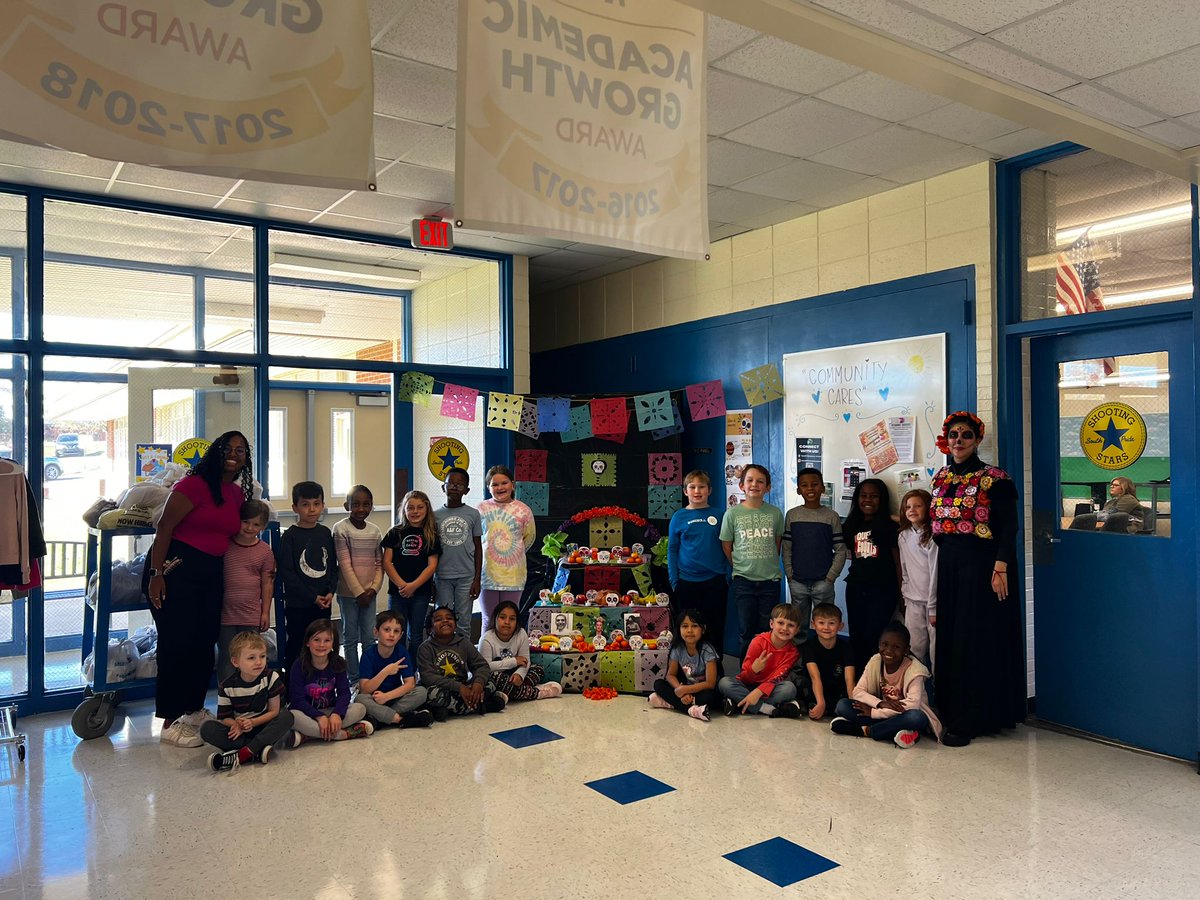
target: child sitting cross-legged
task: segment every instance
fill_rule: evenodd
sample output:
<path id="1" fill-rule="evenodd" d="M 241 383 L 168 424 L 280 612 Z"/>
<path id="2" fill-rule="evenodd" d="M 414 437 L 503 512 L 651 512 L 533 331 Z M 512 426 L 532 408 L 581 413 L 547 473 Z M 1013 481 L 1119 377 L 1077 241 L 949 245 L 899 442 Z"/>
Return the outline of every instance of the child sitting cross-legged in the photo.
<path id="1" fill-rule="evenodd" d="M 417 654 L 420 677 L 428 692 L 428 704 L 436 720 L 443 721 L 450 715 L 481 714 L 503 710 L 508 700 L 507 695 L 498 691 L 490 681 L 491 670 L 487 661 L 466 637 L 456 631 L 457 620 L 454 608 L 437 606 L 432 615 L 432 636 L 420 645 Z"/>
<path id="2" fill-rule="evenodd" d="M 652 708 L 673 709 L 703 721 L 709 721 L 708 706 L 720 700 L 720 694 L 716 691 L 719 669 L 719 657 L 715 649 L 705 639 L 705 625 L 703 615 L 698 609 L 688 608 L 682 613 L 677 624 L 679 642 L 671 646 L 666 676 L 654 682 L 654 691 L 647 699 Z"/>
<path id="3" fill-rule="evenodd" d="M 879 652 L 870 659 L 850 698 L 843 698 L 837 704 L 831 730 L 838 734 L 869 737 L 881 741 L 891 740 L 902 749 L 912 748 L 925 728 L 931 728 L 940 740 L 941 724 L 929 706 L 925 686 L 930 671 L 911 655 L 909 632 L 903 624 L 893 620 L 884 628 L 879 641 Z"/>
<path id="4" fill-rule="evenodd" d="M 562 692 L 561 684 L 551 681 L 543 683 L 544 673 L 540 666 L 531 664 L 529 659 L 530 645 L 527 631 L 519 627 L 518 609 L 515 603 L 506 600 L 500 602 L 495 608 L 488 628 L 480 640 L 479 652 L 487 660 L 491 670 L 490 682 L 495 689 L 507 696 L 510 702 L 558 697 Z"/>
<path id="5" fill-rule="evenodd" d="M 229 653 L 234 673 L 220 683 L 218 690 L 217 718 L 201 724 L 200 735 L 205 742 L 218 748 L 207 760 L 213 771 L 232 770 L 247 762 L 267 763 L 274 744 L 287 736 L 293 724 L 292 713 L 281 704 L 285 688 L 283 680 L 277 672 L 267 667 L 267 643 L 257 632 L 245 631 L 233 636 L 229 644 Z"/>
<path id="6" fill-rule="evenodd" d="M 724 715 L 729 716 L 742 713 L 760 713 L 771 717 L 798 718 L 801 714 L 795 685 L 787 678 L 798 657 L 798 650 L 794 642 L 799 623 L 799 608 L 791 603 L 777 604 L 771 611 L 770 630 L 752 638 L 740 672 L 736 677 L 723 677 L 717 686 L 724 699 Z"/>
<path id="7" fill-rule="evenodd" d="M 402 728 L 427 727 L 432 724 L 433 716 L 429 711 L 421 708 L 427 700 L 426 688 L 416 685 L 416 670 L 403 643 L 405 627 L 401 615 L 393 610 L 386 610 L 376 614 L 374 629 L 376 643 L 364 650 L 360 658 L 356 701 L 365 707 L 367 716 L 375 725 L 397 725 Z"/>
<path id="8" fill-rule="evenodd" d="M 350 702 L 350 688 L 345 663 L 337 652 L 337 631 L 329 619 L 317 619 L 308 625 L 303 637 L 302 651 L 289 670 L 289 699 L 293 717 L 293 748 L 308 740 L 338 741 L 369 736 L 375 731 L 373 725 L 364 719 L 366 711 L 362 703 Z"/>

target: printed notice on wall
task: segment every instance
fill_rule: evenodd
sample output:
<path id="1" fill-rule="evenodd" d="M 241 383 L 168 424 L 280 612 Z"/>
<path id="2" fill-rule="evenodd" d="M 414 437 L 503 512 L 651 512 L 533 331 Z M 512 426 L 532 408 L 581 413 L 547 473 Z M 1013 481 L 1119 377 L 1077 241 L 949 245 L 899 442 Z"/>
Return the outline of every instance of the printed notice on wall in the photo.
<path id="1" fill-rule="evenodd" d="M 698 259 L 708 250 L 707 209 L 704 12 L 671 0 L 459 0 L 456 214 L 468 227 L 549 236 L 662 255 Z"/>
<path id="2" fill-rule="evenodd" d="M 844 501 L 850 501 L 858 484 L 867 477 L 867 461 L 862 459 L 847 459 L 842 461 L 841 468 L 841 488 L 840 499 Z"/>
<path id="3" fill-rule="evenodd" d="M 373 80 L 367 0 L 296 0 L 269 2 L 217 0 L 140 0 L 136 3 L 46 0 L 6 0 L 0 19 L 0 93 L 4 98 L 4 130 L 30 141 L 104 158 L 229 177 L 354 189 L 374 187 Z"/>
<path id="4" fill-rule="evenodd" d="M 727 507 L 737 506 L 745 498 L 741 485 L 741 480 L 745 467 L 753 461 L 753 409 L 727 410 L 726 419 L 725 469 L 725 502 Z"/>
<path id="5" fill-rule="evenodd" d="M 819 437 L 797 437 L 795 441 L 796 455 L 796 469 L 797 473 L 805 468 L 822 469 L 823 439 Z"/>
<path id="6" fill-rule="evenodd" d="M 886 426 L 898 458 L 898 462 L 911 464 L 914 460 L 916 419 L 910 416 L 896 416 L 886 418 Z"/>
<path id="7" fill-rule="evenodd" d="M 859 440 L 867 457 L 867 461 L 872 473 L 880 473 L 896 463 L 898 459 L 897 452 L 885 422 L 881 421 L 859 434 Z"/>

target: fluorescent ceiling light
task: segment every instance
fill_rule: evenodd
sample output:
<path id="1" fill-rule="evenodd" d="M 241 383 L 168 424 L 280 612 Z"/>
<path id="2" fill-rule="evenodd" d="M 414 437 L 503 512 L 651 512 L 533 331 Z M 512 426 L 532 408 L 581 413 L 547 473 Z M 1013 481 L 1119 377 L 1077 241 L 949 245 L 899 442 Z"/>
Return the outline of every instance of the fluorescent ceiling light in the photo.
<path id="1" fill-rule="evenodd" d="M 270 317 L 273 322 L 289 322 L 299 324 L 318 324 L 324 321 L 325 312 L 319 309 L 288 306 L 279 306 L 271 303 Z M 216 301 L 204 304 L 205 313 L 213 317 L 240 320 L 245 320 L 253 317 L 253 311 L 249 304 L 240 304 L 232 302 Z"/>
<path id="2" fill-rule="evenodd" d="M 373 280 L 385 284 L 408 285 L 419 284 L 421 280 L 421 271 L 386 265 L 364 264 L 341 260 L 290 254 L 273 253 L 271 269 L 301 273 L 307 275 L 315 274 L 343 279 Z"/>
<path id="3" fill-rule="evenodd" d="M 1106 307 L 1116 305 L 1171 299 L 1181 299 L 1192 296 L 1193 287 L 1190 282 L 1160 288 L 1126 293 L 1104 294 L 1104 303 Z"/>
<path id="4" fill-rule="evenodd" d="M 1057 231 L 1055 237 L 1059 245 L 1072 243 L 1090 228 L 1089 238 L 1093 238 L 1155 227 L 1160 225 L 1189 219 L 1192 211 L 1190 202 L 1178 205 L 1112 219 L 1091 224 Z"/>

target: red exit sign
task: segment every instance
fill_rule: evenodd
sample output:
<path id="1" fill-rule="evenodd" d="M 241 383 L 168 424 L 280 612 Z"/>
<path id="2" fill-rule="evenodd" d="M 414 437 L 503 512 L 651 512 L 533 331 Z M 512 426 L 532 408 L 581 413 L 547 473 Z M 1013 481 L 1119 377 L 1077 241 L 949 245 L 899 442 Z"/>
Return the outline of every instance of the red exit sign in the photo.
<path id="1" fill-rule="evenodd" d="M 414 219 L 411 226 L 413 247 L 434 250 L 449 250 L 453 248 L 453 231 L 451 222 L 437 219 Z"/>

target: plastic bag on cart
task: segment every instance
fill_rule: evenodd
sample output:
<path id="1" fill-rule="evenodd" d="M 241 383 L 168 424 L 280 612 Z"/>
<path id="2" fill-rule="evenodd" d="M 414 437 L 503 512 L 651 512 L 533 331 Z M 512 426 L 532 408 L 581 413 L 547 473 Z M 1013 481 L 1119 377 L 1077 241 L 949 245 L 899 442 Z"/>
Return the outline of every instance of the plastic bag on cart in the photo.
<path id="1" fill-rule="evenodd" d="M 111 683 L 134 679 L 140 656 L 135 644 L 130 639 L 120 640 L 114 638 L 109 640 L 107 659 L 107 673 L 106 680 Z M 83 664 L 83 674 L 86 680 L 94 682 L 94 653 L 88 655 Z"/>
<path id="2" fill-rule="evenodd" d="M 267 659 L 272 660 L 276 659 L 278 654 L 278 645 L 276 632 L 274 628 L 269 628 L 260 634 L 267 645 Z"/>
<path id="3" fill-rule="evenodd" d="M 141 554 L 129 562 L 118 560 L 113 563 L 110 590 L 110 608 L 127 608 L 141 604 L 144 599 L 141 586 L 142 575 L 145 563 L 145 554 Z M 94 609 L 97 605 L 98 587 L 98 573 L 93 572 L 89 580 L 87 590 L 87 601 Z"/>
<path id="4" fill-rule="evenodd" d="M 156 649 L 151 649 L 137 660 L 133 677 L 137 679 L 150 678 L 157 677 L 157 666 Z"/>
<path id="5" fill-rule="evenodd" d="M 156 649 L 157 639 L 157 631 L 155 626 L 151 625 L 147 625 L 137 629 L 130 637 L 143 658 L 148 654 L 153 654 Z"/>

